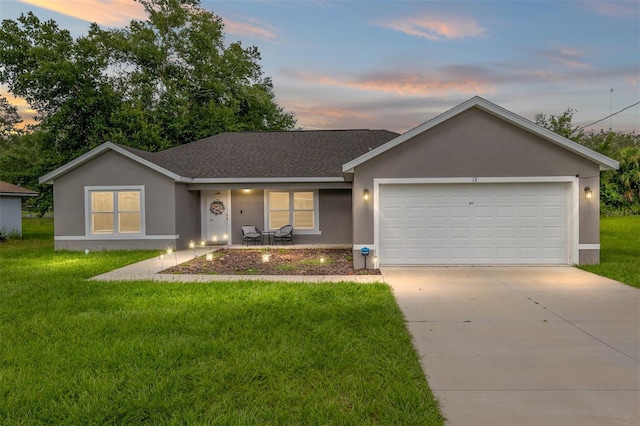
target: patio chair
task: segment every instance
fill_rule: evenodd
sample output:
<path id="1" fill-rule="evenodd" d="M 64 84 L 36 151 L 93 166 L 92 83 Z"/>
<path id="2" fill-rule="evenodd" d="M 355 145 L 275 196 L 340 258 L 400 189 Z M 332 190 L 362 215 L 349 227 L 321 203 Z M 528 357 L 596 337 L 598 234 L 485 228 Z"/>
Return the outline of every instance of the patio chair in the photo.
<path id="1" fill-rule="evenodd" d="M 262 244 L 262 234 L 260 230 L 256 227 L 251 225 L 242 226 L 242 230 L 243 238 L 242 245 L 246 242 L 248 246 L 251 241 L 257 244 Z"/>
<path id="2" fill-rule="evenodd" d="M 274 232 L 273 237 L 274 245 L 277 245 L 278 241 L 281 241 L 283 245 L 289 240 L 293 246 L 294 243 L 293 238 L 293 225 L 285 225 Z"/>

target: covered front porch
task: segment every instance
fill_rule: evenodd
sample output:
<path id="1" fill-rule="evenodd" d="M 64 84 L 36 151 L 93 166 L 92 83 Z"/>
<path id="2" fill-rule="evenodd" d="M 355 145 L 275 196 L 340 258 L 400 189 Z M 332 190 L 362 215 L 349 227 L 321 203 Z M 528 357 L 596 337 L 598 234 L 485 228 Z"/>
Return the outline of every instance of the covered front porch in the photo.
<path id="1" fill-rule="evenodd" d="M 261 232 L 261 238 L 252 245 L 267 246 L 276 245 L 272 234 L 281 227 L 289 224 L 294 227 L 292 236 L 296 247 L 351 246 L 353 229 L 352 225 L 351 194 L 350 184 L 342 183 L 325 184 L 320 188 L 312 188 L 307 185 L 287 183 L 255 186 L 248 188 L 240 188 L 238 184 L 215 185 L 211 184 L 190 184 L 188 190 L 192 193 L 197 192 L 199 196 L 199 232 L 182 235 L 184 248 L 187 240 L 190 245 L 211 247 L 224 246 L 239 248 L 243 245 L 242 227 L 247 225 L 256 227 Z"/>

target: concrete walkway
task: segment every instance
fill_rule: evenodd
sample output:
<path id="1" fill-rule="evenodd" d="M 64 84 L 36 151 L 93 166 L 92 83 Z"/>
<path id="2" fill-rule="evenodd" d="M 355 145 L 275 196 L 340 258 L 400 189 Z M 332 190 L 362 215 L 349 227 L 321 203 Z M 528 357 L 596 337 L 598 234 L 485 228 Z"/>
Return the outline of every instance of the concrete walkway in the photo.
<path id="1" fill-rule="evenodd" d="M 640 425 L 640 290 L 570 267 L 417 267 L 413 268 L 382 268 L 384 279 L 391 286 L 404 313 L 430 385 L 450 425 Z"/>
<path id="2" fill-rule="evenodd" d="M 159 272 L 172 266 L 186 262 L 192 259 L 197 255 L 202 257 L 206 253 L 201 249 L 188 249 L 178 251 L 165 255 L 163 259 L 156 257 L 129 265 L 91 278 L 91 280 L 102 281 L 130 281 L 147 280 L 167 282 L 198 282 L 251 280 L 256 281 L 310 282 L 358 282 L 362 283 L 383 282 L 382 275 L 357 275 L 347 276 L 343 275 L 331 276 L 281 275 L 197 275 L 175 274 L 160 274 Z"/>

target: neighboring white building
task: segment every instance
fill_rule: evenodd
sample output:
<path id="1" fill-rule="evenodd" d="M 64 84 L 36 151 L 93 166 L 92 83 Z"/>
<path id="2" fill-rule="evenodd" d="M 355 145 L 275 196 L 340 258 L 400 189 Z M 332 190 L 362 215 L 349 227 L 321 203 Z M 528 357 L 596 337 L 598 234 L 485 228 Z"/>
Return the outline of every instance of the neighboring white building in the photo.
<path id="1" fill-rule="evenodd" d="M 3 235 L 16 234 L 22 235 L 21 206 L 22 197 L 29 197 L 38 196 L 37 192 L 6 182 L 0 180 L 0 231 Z"/>

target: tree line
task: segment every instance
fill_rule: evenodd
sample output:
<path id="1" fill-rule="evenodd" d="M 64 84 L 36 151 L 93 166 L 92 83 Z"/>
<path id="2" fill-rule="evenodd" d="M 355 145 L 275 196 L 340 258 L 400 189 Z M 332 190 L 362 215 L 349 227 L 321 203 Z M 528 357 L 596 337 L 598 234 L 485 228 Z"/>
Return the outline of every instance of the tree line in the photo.
<path id="1" fill-rule="evenodd" d="M 52 209 L 52 187 L 38 185 L 38 178 L 107 141 L 150 151 L 157 151 L 224 132 L 250 130 L 292 130 L 296 119 L 276 102 L 271 79 L 264 74 L 259 63 L 261 55 L 255 46 L 245 47 L 239 42 L 226 43 L 222 18 L 200 7 L 200 0 L 135 0 L 143 6 L 147 16 L 145 20 L 133 20 L 122 29 L 105 29 L 94 23 L 89 26 L 87 34 L 76 38 L 52 20 L 43 22 L 31 12 L 12 20 L 3 20 L 0 26 L 0 82 L 15 96 L 24 99 L 37 114 L 35 124 L 24 126 L 16 108 L 6 97 L 0 96 L 0 179 L 39 191 L 40 196 L 29 201 L 31 209 L 42 214 Z M 640 141 L 638 135 L 606 131 L 586 133 L 571 124 L 574 110 L 569 109 L 560 115 L 536 115 L 536 123 L 620 162 L 620 170 L 601 173 L 601 213 L 606 214 L 640 214 Z"/>
<path id="2" fill-rule="evenodd" d="M 21 119 L 16 108 L 4 97 L 0 97 L 0 179 L 38 190 L 41 194 L 35 201 L 37 210 L 42 213 L 52 208 L 51 186 L 38 186 L 38 177 L 107 141 L 118 143 L 150 151 L 157 151 L 224 132 L 250 130 L 289 130 L 295 126 L 295 117 L 276 103 L 271 79 L 265 76 L 259 63 L 261 55 L 255 46 L 245 47 L 239 42 L 226 43 L 222 18 L 201 7 L 199 0 L 137 0 L 148 14 L 145 20 L 134 20 L 122 29 L 104 29 L 94 23 L 90 25 L 87 34 L 76 38 L 52 20 L 42 21 L 32 13 L 23 14 L 17 20 L 3 20 L 0 29 L 0 82 L 15 96 L 24 99 L 37 114 L 35 125 L 20 127 Z"/>
<path id="3" fill-rule="evenodd" d="M 572 124 L 574 109 L 570 108 L 558 115 L 546 115 L 542 113 L 535 114 L 535 123 L 546 128 L 619 162 L 619 170 L 604 171 L 600 173 L 600 199 L 601 215 L 640 215 L 640 136 L 634 132 L 630 133 L 617 132 L 610 130 L 590 131 L 586 132 L 580 127 Z"/>

